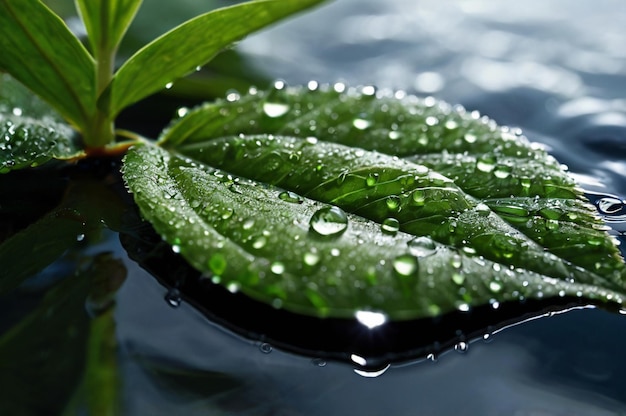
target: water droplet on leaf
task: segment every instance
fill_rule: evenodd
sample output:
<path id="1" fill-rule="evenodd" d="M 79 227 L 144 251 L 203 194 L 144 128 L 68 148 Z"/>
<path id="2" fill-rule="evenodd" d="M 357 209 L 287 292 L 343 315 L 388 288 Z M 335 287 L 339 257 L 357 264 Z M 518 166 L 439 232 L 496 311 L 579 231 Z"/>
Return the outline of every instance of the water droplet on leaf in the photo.
<path id="1" fill-rule="evenodd" d="M 322 208 L 315 212 L 311 218 L 310 225 L 311 230 L 322 236 L 336 236 L 341 234 L 347 229 L 348 223 L 348 219 L 346 213 L 341 208 L 335 206 Z"/>
<path id="2" fill-rule="evenodd" d="M 393 218 L 388 218 L 384 219 L 381 225 L 381 229 L 384 233 L 392 235 L 394 235 L 399 231 L 400 227 L 399 221 L 397 219 Z"/>

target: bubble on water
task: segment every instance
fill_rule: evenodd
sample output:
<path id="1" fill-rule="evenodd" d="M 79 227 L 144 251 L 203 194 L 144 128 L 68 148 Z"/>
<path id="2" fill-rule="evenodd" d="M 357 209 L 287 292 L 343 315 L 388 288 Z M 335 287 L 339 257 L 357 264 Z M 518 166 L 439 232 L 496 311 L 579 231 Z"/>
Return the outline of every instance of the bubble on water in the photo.
<path id="1" fill-rule="evenodd" d="M 259 349 L 262 353 L 267 354 L 271 353 L 273 350 L 273 348 L 271 344 L 264 342 L 259 345 Z"/>
<path id="2" fill-rule="evenodd" d="M 411 254 L 404 254 L 399 256 L 394 259 L 392 264 L 394 269 L 397 274 L 403 277 L 408 277 L 417 273 L 419 269 L 419 265 L 417 257 Z"/>
<path id="3" fill-rule="evenodd" d="M 467 353 L 469 349 L 469 343 L 465 342 L 466 341 L 461 341 L 454 345 L 455 352 L 456 351 L 463 354 Z"/>
<path id="4" fill-rule="evenodd" d="M 394 218 L 387 218 L 382 221 L 381 228 L 382 232 L 386 234 L 393 235 L 397 234 L 400 228 L 400 224 L 398 220 Z"/>
<path id="5" fill-rule="evenodd" d="M 165 295 L 164 298 L 167 304 L 172 307 L 176 308 L 180 306 L 182 302 L 182 299 L 181 294 L 179 290 L 175 288 L 171 288 Z"/>
<path id="6" fill-rule="evenodd" d="M 433 362 L 437 362 L 438 360 L 438 358 L 436 354 L 434 353 L 430 353 L 426 355 L 426 359 L 429 361 Z"/>
<path id="7" fill-rule="evenodd" d="M 324 367 L 328 364 L 327 363 L 324 359 L 320 358 L 315 358 L 311 360 L 311 362 L 312 364 L 317 367 Z"/>
<path id="8" fill-rule="evenodd" d="M 338 236 L 346 230 L 348 226 L 348 219 L 346 213 L 341 208 L 334 206 L 320 209 L 314 213 L 310 220 L 310 229 L 319 235 L 324 236 Z"/>
<path id="9" fill-rule="evenodd" d="M 296 194 L 290 191 L 284 191 L 279 194 L 279 199 L 283 200 L 283 201 L 292 203 L 296 203 L 300 204 L 304 201 L 303 198 Z"/>

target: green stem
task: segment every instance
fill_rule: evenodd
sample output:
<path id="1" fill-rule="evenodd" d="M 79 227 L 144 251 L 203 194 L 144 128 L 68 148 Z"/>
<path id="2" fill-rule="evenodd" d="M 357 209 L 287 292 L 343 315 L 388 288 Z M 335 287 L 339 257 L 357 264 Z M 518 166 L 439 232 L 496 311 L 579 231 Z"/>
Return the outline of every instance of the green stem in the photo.
<path id="1" fill-rule="evenodd" d="M 100 43 L 94 52 L 96 63 L 96 89 L 98 98 L 109 85 L 113 77 L 116 52 L 116 46 L 109 43 L 109 38 L 108 33 L 103 33 Z M 89 131 L 85 132 L 84 138 L 85 144 L 88 148 L 101 148 L 114 141 L 114 123 L 108 114 L 97 108 L 94 116 Z M 105 30 L 108 28 L 109 10 L 106 2 L 103 2 L 104 6 L 101 10 L 101 27 Z"/>

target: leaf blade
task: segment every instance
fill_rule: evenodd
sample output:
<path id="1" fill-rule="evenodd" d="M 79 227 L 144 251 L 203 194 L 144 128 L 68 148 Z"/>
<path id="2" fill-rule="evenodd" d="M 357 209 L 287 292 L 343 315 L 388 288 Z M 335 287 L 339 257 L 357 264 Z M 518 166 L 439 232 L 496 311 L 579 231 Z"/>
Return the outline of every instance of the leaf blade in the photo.
<path id="1" fill-rule="evenodd" d="M 93 60 L 79 41 L 70 31 L 61 19 L 39 1 L 1 0 L 0 5 L 0 47 L 3 52 L 0 56 L 0 67 L 21 82 L 51 105 L 68 120 L 80 129 L 84 128 L 91 117 L 91 112 L 95 104 L 95 69 Z"/>
<path id="2" fill-rule="evenodd" d="M 280 88 L 265 93 L 256 91 L 238 101 L 213 103 L 191 111 L 164 133 L 159 144 L 170 147 L 164 151 L 150 146 L 131 152 L 125 162 L 124 177 L 142 213 L 170 245 L 174 246 L 196 269 L 265 303 L 278 303 L 293 312 L 318 316 L 350 317 L 360 310 L 379 312 L 392 319 L 418 319 L 500 302 L 569 297 L 583 298 L 596 304 L 624 307 L 626 268 L 615 244 L 605 232 L 599 217 L 557 162 L 543 150 L 489 121 L 437 102 L 372 94 L 371 87 L 340 93 L 330 88 L 314 91 Z M 307 269 L 307 257 L 321 269 Z"/>
<path id="3" fill-rule="evenodd" d="M 109 107 L 111 115 L 116 115 L 123 108 L 147 96 L 160 90 L 176 79 L 192 72 L 199 66 L 203 65 L 223 49 L 252 32 L 296 12 L 318 4 L 321 0 L 261 0 L 215 10 L 197 17 L 181 25 L 144 47 L 132 57 L 118 70 L 107 93 L 101 97 L 100 107 Z M 196 41 L 186 42 L 192 36 Z"/>
<path id="4" fill-rule="evenodd" d="M 133 19 L 143 0 L 130 0 L 96 1 L 76 0 L 76 4 L 86 28 L 93 53 L 95 54 L 99 51 L 116 51 L 125 33 Z"/>

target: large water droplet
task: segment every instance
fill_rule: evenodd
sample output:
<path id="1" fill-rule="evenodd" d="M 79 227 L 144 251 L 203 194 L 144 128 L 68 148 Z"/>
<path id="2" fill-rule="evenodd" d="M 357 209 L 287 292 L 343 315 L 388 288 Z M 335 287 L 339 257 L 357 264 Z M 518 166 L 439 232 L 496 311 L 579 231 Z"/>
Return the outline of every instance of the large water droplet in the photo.
<path id="1" fill-rule="evenodd" d="M 381 228 L 382 232 L 390 235 L 394 235 L 399 231 L 400 227 L 399 221 L 397 219 L 393 218 L 387 218 L 382 221 Z"/>
<path id="2" fill-rule="evenodd" d="M 509 177 L 512 171 L 512 167 L 505 165 L 498 165 L 493 172 L 494 176 L 499 179 L 505 179 Z"/>
<path id="3" fill-rule="evenodd" d="M 279 198 L 284 201 L 286 202 L 295 203 L 301 203 L 303 202 L 303 198 L 302 198 L 298 195 L 290 191 L 284 191 L 279 194 Z"/>
<path id="4" fill-rule="evenodd" d="M 419 269 L 418 259 L 413 255 L 409 254 L 405 254 L 397 257 L 393 260 L 393 267 L 395 271 L 398 275 L 407 277 L 412 275 L 416 273 Z"/>
<path id="5" fill-rule="evenodd" d="M 491 172 L 495 169 L 496 159 L 494 156 L 488 155 L 482 155 L 477 161 L 476 167 L 479 171 L 487 173 Z"/>
<path id="6" fill-rule="evenodd" d="M 272 118 L 276 118 L 280 117 L 284 115 L 289 111 L 290 107 L 289 105 L 280 103 L 267 102 L 263 104 L 263 111 L 268 117 Z"/>
<path id="7" fill-rule="evenodd" d="M 378 182 L 379 178 L 379 174 L 377 173 L 370 173 L 366 179 L 366 184 L 368 187 L 372 187 L 376 185 Z"/>
<path id="8" fill-rule="evenodd" d="M 410 253 L 419 258 L 429 256 L 435 253 L 436 249 L 436 245 L 434 241 L 427 237 L 417 237 L 411 240 L 407 243 Z"/>
<path id="9" fill-rule="evenodd" d="M 339 235 L 347 229 L 348 223 L 348 219 L 346 213 L 341 208 L 335 206 L 322 208 L 315 212 L 311 218 L 310 225 L 311 230 L 322 236 L 334 236 Z"/>

